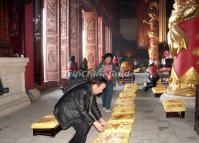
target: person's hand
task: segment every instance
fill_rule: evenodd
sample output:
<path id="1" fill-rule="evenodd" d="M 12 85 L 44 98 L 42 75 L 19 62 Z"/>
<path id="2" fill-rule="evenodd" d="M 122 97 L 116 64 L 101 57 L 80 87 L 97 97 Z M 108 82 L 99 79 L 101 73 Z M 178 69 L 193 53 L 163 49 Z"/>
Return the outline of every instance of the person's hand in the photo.
<path id="1" fill-rule="evenodd" d="M 108 128 L 108 124 L 107 121 L 106 121 L 102 118 L 100 118 L 100 122 L 104 128 Z"/>
<path id="2" fill-rule="evenodd" d="M 102 132 L 104 129 L 103 125 L 99 122 L 97 121 L 96 120 L 93 124 L 99 132 Z"/>
<path id="3" fill-rule="evenodd" d="M 111 80 L 112 79 L 112 75 L 110 73 L 107 77 L 108 80 Z"/>
<path id="4" fill-rule="evenodd" d="M 110 80 L 112 80 L 112 72 L 110 71 L 108 71 L 107 75 L 107 79 Z"/>

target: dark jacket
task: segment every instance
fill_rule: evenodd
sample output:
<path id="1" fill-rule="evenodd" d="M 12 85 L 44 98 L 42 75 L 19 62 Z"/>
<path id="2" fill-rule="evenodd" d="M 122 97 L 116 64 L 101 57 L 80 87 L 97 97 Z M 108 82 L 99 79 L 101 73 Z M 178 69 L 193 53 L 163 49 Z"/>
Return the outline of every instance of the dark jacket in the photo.
<path id="1" fill-rule="evenodd" d="M 93 94 L 92 90 L 92 86 L 89 82 L 85 81 L 83 81 L 69 88 L 64 94 L 55 106 L 54 109 L 54 114 L 62 128 L 65 129 L 66 129 L 71 126 L 71 124 L 75 118 L 82 118 L 89 126 L 92 125 L 95 120 L 98 120 L 102 117 L 96 102 L 96 95 Z M 90 114 L 90 110 L 92 114 L 91 116 Z"/>

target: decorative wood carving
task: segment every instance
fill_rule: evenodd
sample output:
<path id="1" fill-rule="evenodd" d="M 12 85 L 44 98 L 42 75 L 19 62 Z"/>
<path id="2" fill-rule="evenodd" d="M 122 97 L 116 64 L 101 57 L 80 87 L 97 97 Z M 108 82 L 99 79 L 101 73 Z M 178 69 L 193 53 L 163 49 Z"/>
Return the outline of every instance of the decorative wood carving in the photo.
<path id="1" fill-rule="evenodd" d="M 61 17 L 60 21 L 60 25 L 61 41 L 61 54 L 60 52 L 61 58 L 61 77 L 62 79 L 66 79 L 67 77 L 66 78 L 67 72 L 67 61 L 69 61 L 69 54 L 68 37 L 68 16 L 69 4 L 69 0 L 61 0 L 60 3 L 60 14 L 61 12 L 60 19 Z"/>
<path id="2" fill-rule="evenodd" d="M 112 31 L 110 27 L 109 30 L 109 52 L 112 53 Z"/>
<path id="3" fill-rule="evenodd" d="M 71 53 L 69 54 L 75 56 L 76 60 L 76 61 L 78 64 L 78 66 L 82 57 L 81 52 L 82 54 L 81 47 L 81 31 L 80 33 L 81 29 L 80 12 L 80 7 L 79 0 L 70 0 L 69 7 L 70 7 L 69 10 L 69 18 L 70 22 L 69 27 L 69 39 L 70 51 Z"/>
<path id="4" fill-rule="evenodd" d="M 57 14 L 58 8 L 58 0 L 46 0 L 45 2 L 46 12 L 47 10 L 46 17 L 46 58 L 45 62 L 46 66 L 46 81 L 58 81 L 59 79 L 59 52 L 58 35 L 58 22 L 59 18 Z"/>
<path id="5" fill-rule="evenodd" d="M 0 49 L 0 56 L 12 56 L 13 52 L 12 51 L 19 53 L 19 52 L 24 51 L 24 35 L 23 31 L 24 26 L 23 22 L 24 18 L 24 1 L 16 0 L 1 0 L 0 3 Z"/>
<path id="6" fill-rule="evenodd" d="M 148 48 L 149 60 L 152 61 L 156 61 L 154 62 L 159 63 L 159 53 L 158 49 L 159 39 L 159 28 L 158 30 L 159 26 L 159 2 L 158 0 L 155 0 L 147 2 L 148 4 L 148 11 L 149 9 L 148 13 L 149 19 L 148 21 L 144 20 L 143 22 L 147 24 L 149 28 L 148 32 L 149 42 L 149 50 Z"/>
<path id="7" fill-rule="evenodd" d="M 84 24 L 84 28 L 86 39 L 85 37 L 86 41 L 85 43 L 86 45 L 86 57 L 88 60 L 88 68 L 94 68 L 96 65 L 98 60 L 97 57 L 98 57 L 97 54 L 97 20 L 96 13 L 94 12 L 84 12 L 83 16 Z"/>
<path id="8" fill-rule="evenodd" d="M 103 51 L 104 45 L 104 41 L 103 34 L 104 36 L 104 32 L 103 28 L 104 30 L 103 22 L 103 18 L 102 17 L 98 17 L 98 64 L 102 59 L 103 54 L 104 56 L 104 49 Z"/>
<path id="9" fill-rule="evenodd" d="M 112 52 L 111 41 L 112 41 L 111 36 L 111 32 L 110 27 L 106 25 L 105 28 L 105 52 L 107 53 L 111 53 Z"/>
<path id="10" fill-rule="evenodd" d="M 147 14 L 147 7 L 146 9 L 147 5 L 146 7 L 147 4 L 143 1 L 137 1 L 137 15 L 138 13 L 137 20 L 137 27 L 138 31 L 137 36 L 138 48 L 141 49 L 147 49 L 147 48 L 149 44 L 148 40 L 149 41 L 147 34 L 148 30 L 148 26 L 145 26 L 144 22 L 143 24 L 143 19 L 146 19 L 148 17 Z M 140 10 L 141 9 L 143 10 Z"/>
<path id="11" fill-rule="evenodd" d="M 14 47 L 15 48 L 14 51 L 16 53 L 25 55 L 25 37 L 24 39 L 25 33 L 25 1 L 23 0 L 9 0 L 8 11 L 8 34 L 10 41 Z"/>
<path id="12" fill-rule="evenodd" d="M 11 37 L 18 36 L 19 34 L 19 24 L 21 24 L 20 21 L 21 16 L 19 12 L 19 9 L 22 8 L 20 4 L 20 1 L 18 0 L 13 0 L 15 1 L 10 2 L 12 1 L 9 2 L 8 9 L 10 9 L 8 15 L 8 35 Z"/>
<path id="13" fill-rule="evenodd" d="M 6 0 L 1 0 L 0 3 L 0 41 L 5 40 L 7 40 L 8 37 L 7 32 L 7 5 Z"/>

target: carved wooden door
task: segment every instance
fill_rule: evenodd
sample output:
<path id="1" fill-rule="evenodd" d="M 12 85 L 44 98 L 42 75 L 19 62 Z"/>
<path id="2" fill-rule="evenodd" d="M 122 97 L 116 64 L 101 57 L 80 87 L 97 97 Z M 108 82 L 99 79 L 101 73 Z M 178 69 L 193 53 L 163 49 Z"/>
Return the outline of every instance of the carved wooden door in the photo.
<path id="1" fill-rule="evenodd" d="M 45 54 L 44 61 L 44 80 L 45 82 L 50 81 L 59 81 L 60 77 L 59 60 L 59 24 L 58 26 L 59 21 L 59 17 L 58 13 L 59 9 L 59 0 L 44 0 L 44 11 L 45 9 L 44 16 L 44 34 L 43 40 L 44 46 L 43 44 Z"/>
<path id="2" fill-rule="evenodd" d="M 7 33 L 8 35 L 7 28 L 7 1 L 6 0 L 2 0 L 1 2 L 0 0 L 0 16 L 1 14 L 0 22 L 0 26 L 1 24 L 0 29 L 0 42 L 4 40 L 7 40 L 8 36 Z"/>
<path id="3" fill-rule="evenodd" d="M 103 18 L 102 17 L 98 17 L 98 64 L 102 59 L 103 54 L 104 56 L 104 35 L 103 37 L 104 33 Z"/>
<path id="4" fill-rule="evenodd" d="M 86 57 L 88 61 L 88 68 L 90 68 L 90 69 L 95 67 L 97 63 L 97 56 L 98 58 L 97 53 L 97 22 L 96 13 L 94 12 L 85 12 L 83 15 L 84 24 L 83 25 L 83 29 L 85 32 L 85 41 L 86 53 Z"/>
<path id="5" fill-rule="evenodd" d="M 112 52 L 111 41 L 111 32 L 110 27 L 106 25 L 105 28 L 105 52 L 107 53 L 111 53 Z"/>
<path id="6" fill-rule="evenodd" d="M 60 53 L 61 59 L 60 63 L 61 69 L 61 79 L 67 79 L 67 61 L 69 61 L 69 56 L 70 52 L 69 45 L 69 23 L 68 25 L 69 19 L 69 0 L 60 0 L 60 38 L 61 48 L 60 46 L 61 50 Z"/>

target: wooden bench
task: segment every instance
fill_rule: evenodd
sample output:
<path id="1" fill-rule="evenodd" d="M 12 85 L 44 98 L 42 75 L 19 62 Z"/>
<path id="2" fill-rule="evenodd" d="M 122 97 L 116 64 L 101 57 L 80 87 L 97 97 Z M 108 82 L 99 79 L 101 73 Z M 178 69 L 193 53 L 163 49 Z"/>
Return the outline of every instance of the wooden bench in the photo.
<path id="1" fill-rule="evenodd" d="M 155 97 L 160 97 L 160 95 L 166 92 L 166 88 L 162 85 L 157 85 L 157 86 L 152 88 L 152 92 L 153 92 Z"/>
<path id="2" fill-rule="evenodd" d="M 48 115 L 46 116 L 45 116 L 41 119 L 33 123 L 32 123 L 31 127 L 33 130 L 33 136 L 40 135 L 44 135 L 53 137 L 62 129 L 58 122 L 54 116 L 55 115 Z"/>
<path id="3" fill-rule="evenodd" d="M 172 117 L 176 117 L 185 118 L 185 114 L 186 108 L 184 104 L 181 100 L 177 100 L 178 99 L 174 100 L 166 100 L 162 102 L 163 104 L 164 110 L 166 114 L 166 116 L 167 118 Z"/>

